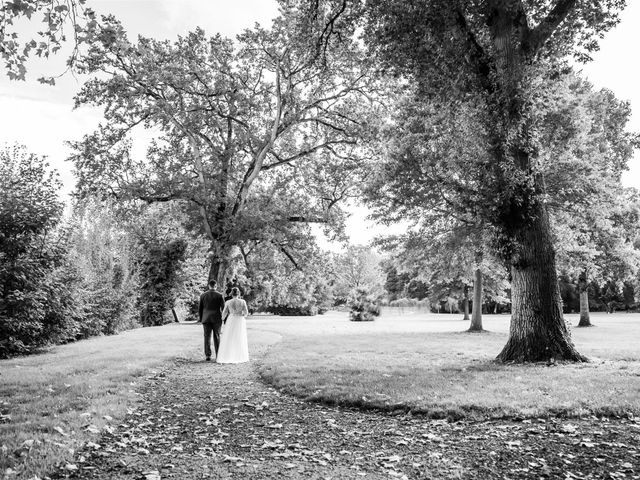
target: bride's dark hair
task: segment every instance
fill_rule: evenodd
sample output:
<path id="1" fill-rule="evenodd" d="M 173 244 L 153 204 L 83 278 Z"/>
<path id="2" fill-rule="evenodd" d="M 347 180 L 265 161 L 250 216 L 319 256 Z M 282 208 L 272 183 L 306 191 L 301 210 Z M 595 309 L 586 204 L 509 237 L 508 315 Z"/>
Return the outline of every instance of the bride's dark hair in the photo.
<path id="1" fill-rule="evenodd" d="M 233 287 L 231 291 L 231 296 L 234 297 L 238 297 L 240 294 L 240 292 L 238 288 L 237 287 Z"/>

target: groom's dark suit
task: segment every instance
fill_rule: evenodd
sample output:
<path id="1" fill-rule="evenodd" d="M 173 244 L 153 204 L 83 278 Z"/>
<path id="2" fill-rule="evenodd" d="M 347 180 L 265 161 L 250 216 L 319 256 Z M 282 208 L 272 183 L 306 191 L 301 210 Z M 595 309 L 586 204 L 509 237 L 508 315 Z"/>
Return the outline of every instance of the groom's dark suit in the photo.
<path id="1" fill-rule="evenodd" d="M 211 289 L 201 295 L 199 305 L 199 318 L 203 325 L 204 331 L 204 348 L 207 359 L 211 358 L 211 336 L 213 335 L 215 352 L 217 356 L 220 339 L 220 333 L 222 322 L 222 313 L 225 303 L 223 296 L 217 291 Z"/>

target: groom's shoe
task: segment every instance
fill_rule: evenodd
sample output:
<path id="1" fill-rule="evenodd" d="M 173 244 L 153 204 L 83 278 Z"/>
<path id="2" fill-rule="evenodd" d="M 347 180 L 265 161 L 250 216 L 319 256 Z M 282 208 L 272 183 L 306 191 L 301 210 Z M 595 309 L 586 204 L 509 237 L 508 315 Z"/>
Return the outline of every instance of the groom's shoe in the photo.
<path id="1" fill-rule="evenodd" d="M 205 361 L 211 361 L 211 357 L 206 357 Z"/>

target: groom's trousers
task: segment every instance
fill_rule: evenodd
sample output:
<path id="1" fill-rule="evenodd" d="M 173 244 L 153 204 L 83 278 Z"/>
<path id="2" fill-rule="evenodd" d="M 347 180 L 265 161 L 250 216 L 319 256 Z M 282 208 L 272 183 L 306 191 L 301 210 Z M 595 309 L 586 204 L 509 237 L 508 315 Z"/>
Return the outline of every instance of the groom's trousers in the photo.
<path id="1" fill-rule="evenodd" d="M 220 338 L 221 323 L 215 323 L 203 323 L 204 337 L 204 352 L 206 357 L 208 358 L 212 356 L 211 345 L 211 339 L 213 335 L 214 346 L 216 357 L 219 348 Z"/>

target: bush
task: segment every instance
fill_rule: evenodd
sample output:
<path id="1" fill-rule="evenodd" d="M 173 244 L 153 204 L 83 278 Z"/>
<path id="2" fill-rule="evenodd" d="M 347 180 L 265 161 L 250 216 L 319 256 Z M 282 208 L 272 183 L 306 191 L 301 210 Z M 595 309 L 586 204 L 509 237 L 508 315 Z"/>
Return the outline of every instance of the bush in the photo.
<path id="1" fill-rule="evenodd" d="M 373 321 L 376 317 L 380 315 L 380 308 L 379 304 L 373 296 L 369 295 L 367 291 L 362 289 L 358 289 L 352 299 L 350 306 L 350 321 Z"/>
<path id="2" fill-rule="evenodd" d="M 146 257 L 142 263 L 140 273 L 142 283 L 139 302 L 140 306 L 141 322 L 143 326 L 153 326 L 172 322 L 173 319 L 164 315 L 175 305 L 180 285 L 180 268 L 185 259 L 187 247 L 186 241 L 178 239 L 163 245 L 155 245 L 149 248 Z"/>
<path id="3" fill-rule="evenodd" d="M 26 153 L 23 148 L 17 147 L 0 151 L 0 250 L 0 357 L 26 353 L 68 335 L 68 321 L 72 314 L 67 289 L 69 285 L 65 278 L 55 274 L 63 267 L 66 257 L 66 237 L 57 227 L 64 207 L 56 195 L 60 185 L 56 175 L 48 171 L 48 166 L 44 158 Z"/>
<path id="4" fill-rule="evenodd" d="M 417 299 L 409 298 L 399 298 L 399 299 L 391 301 L 388 306 L 394 307 L 398 307 L 403 309 L 417 306 L 419 302 Z"/>

